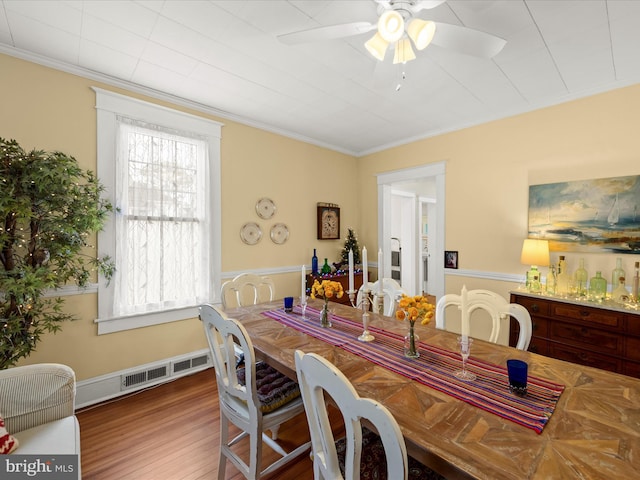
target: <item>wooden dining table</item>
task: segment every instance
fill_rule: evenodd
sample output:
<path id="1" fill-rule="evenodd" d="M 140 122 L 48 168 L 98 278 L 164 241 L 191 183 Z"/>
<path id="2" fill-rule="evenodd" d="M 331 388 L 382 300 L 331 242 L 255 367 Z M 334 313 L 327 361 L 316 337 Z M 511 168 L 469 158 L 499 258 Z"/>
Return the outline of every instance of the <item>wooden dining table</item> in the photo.
<path id="1" fill-rule="evenodd" d="M 375 399 L 387 407 L 400 425 L 410 455 L 448 478 L 468 478 L 494 480 L 533 479 L 640 479 L 640 379 L 563 361 L 476 339 L 472 343 L 470 358 L 503 368 L 510 357 L 528 362 L 530 376 L 545 379 L 564 386 L 553 412 L 540 433 L 384 367 L 367 359 L 275 320 L 266 314 L 282 309 L 282 300 L 229 310 L 226 315 L 241 321 L 252 340 L 257 357 L 292 378 L 296 378 L 294 352 L 298 350 L 317 353 L 330 361 L 346 375 L 361 396 Z M 430 346 L 454 352 L 459 352 L 458 334 L 435 328 L 435 321 L 425 326 L 415 323 L 421 347 Z M 371 327 L 404 336 L 407 327 L 393 318 L 371 313 L 367 319 Z M 334 316 L 362 323 L 363 311 L 349 306 L 332 304 Z M 323 306 L 320 300 L 310 300 L 307 308 L 318 310 Z M 301 322 L 316 322 L 308 314 Z"/>

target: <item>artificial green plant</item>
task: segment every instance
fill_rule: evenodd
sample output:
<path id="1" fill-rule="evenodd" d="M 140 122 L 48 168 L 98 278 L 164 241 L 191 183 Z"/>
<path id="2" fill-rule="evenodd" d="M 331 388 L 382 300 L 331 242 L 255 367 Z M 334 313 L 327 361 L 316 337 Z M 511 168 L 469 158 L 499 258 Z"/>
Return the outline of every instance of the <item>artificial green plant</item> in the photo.
<path id="1" fill-rule="evenodd" d="M 104 188 L 92 172 L 82 170 L 75 158 L 60 152 L 48 152 L 37 150 L 26 152 L 16 141 L 0 139 L 0 370 L 15 365 L 18 360 L 29 355 L 35 348 L 44 332 L 58 332 L 63 322 L 76 319 L 74 315 L 63 311 L 64 299 L 56 295 L 56 289 L 72 284 L 85 287 L 97 270 L 109 280 L 114 272 L 114 264 L 108 257 L 98 259 L 87 239 L 103 228 L 105 220 L 113 209 L 111 203 L 101 198 Z"/>

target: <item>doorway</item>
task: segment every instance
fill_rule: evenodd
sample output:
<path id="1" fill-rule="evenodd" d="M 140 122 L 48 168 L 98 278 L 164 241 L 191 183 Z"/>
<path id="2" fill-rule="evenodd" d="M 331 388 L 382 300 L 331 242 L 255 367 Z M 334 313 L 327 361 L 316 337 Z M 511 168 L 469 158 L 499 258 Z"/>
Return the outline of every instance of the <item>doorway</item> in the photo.
<path id="1" fill-rule="evenodd" d="M 444 252 L 445 182 L 445 162 L 385 173 L 378 174 L 378 243 L 385 253 L 383 257 L 384 271 L 390 272 L 398 268 L 392 265 L 392 255 L 399 250 L 401 286 L 411 295 L 428 293 L 439 298 L 444 295 L 444 263 L 437 260 L 443 258 Z M 425 218 L 428 224 L 425 229 Z"/>

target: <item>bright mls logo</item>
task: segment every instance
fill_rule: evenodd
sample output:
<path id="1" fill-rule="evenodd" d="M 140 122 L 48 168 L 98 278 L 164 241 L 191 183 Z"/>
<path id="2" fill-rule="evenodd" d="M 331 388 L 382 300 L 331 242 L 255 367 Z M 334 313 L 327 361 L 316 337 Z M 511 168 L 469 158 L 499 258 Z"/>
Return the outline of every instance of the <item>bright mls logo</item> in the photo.
<path id="1" fill-rule="evenodd" d="M 57 480 L 79 480 L 78 455 L 59 455 L 53 456 L 31 455 L 26 455 L 12 454 L 4 457 L 0 463 L 0 478 L 8 480 L 36 479 Z"/>

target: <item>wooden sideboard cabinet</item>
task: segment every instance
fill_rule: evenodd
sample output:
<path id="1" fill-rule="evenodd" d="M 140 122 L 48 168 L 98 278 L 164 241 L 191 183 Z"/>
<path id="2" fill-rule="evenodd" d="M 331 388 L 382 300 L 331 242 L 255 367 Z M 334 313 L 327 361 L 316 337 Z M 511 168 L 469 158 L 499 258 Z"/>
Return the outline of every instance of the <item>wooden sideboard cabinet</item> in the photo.
<path id="1" fill-rule="evenodd" d="M 510 301 L 522 305 L 529 311 L 532 321 L 532 336 L 529 351 L 547 356 L 640 378 L 640 313 L 607 306 L 598 306 L 582 302 L 542 296 L 520 292 L 511 292 Z M 518 323 L 512 318 L 511 323 L 509 345 L 515 346 L 519 331 Z"/>
<path id="2" fill-rule="evenodd" d="M 307 294 L 309 294 L 312 285 L 315 279 L 318 279 L 319 281 L 326 280 L 338 281 L 343 286 L 344 294 L 341 299 L 334 298 L 330 300 L 346 305 L 351 305 L 349 297 L 347 293 L 349 286 L 348 272 L 344 274 L 324 275 L 319 275 L 315 276 L 309 273 L 306 278 L 306 284 Z M 363 272 L 354 272 L 354 290 L 359 290 L 363 282 Z"/>

